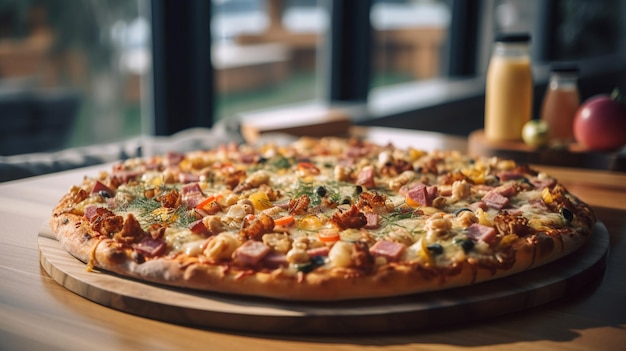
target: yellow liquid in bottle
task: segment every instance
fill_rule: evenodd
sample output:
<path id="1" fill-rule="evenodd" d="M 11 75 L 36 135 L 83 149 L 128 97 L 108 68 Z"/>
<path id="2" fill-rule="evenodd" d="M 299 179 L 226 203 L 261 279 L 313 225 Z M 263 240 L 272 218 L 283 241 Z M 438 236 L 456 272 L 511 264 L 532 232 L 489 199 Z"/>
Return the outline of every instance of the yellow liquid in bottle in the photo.
<path id="1" fill-rule="evenodd" d="M 530 61 L 528 57 L 519 58 L 501 57 L 492 57 L 487 74 L 485 110 L 485 135 L 488 140 L 499 141 L 512 141 L 521 140 L 522 130 L 525 123 L 531 119 L 532 107 L 532 74 Z"/>

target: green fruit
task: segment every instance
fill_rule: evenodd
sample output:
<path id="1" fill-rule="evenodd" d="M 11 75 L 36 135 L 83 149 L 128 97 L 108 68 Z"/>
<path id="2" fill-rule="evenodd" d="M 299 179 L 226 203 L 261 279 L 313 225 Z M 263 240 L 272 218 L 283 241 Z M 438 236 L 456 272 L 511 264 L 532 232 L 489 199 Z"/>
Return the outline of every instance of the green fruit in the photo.
<path id="1" fill-rule="evenodd" d="M 522 132 L 522 138 L 526 144 L 530 146 L 535 148 L 542 147 L 547 145 L 549 140 L 549 128 L 546 122 L 542 120 L 529 120 L 524 126 Z"/>

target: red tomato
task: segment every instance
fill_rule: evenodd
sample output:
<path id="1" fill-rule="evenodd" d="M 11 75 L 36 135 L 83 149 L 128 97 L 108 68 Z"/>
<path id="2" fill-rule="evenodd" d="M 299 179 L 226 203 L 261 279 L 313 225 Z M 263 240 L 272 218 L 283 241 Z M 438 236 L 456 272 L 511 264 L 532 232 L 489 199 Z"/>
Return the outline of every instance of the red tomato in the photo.
<path id="1" fill-rule="evenodd" d="M 626 106 L 618 101 L 614 95 L 613 97 L 606 95 L 600 95 L 590 98 L 581 105 L 577 111 L 574 122 L 574 134 L 577 141 L 589 150 L 612 150 L 620 147 L 626 144 Z"/>

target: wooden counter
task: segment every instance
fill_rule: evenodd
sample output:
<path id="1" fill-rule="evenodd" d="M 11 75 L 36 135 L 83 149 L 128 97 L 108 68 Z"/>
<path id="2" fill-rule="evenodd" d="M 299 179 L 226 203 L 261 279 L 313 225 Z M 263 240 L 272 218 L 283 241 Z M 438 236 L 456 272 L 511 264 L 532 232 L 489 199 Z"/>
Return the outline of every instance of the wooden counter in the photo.
<path id="1" fill-rule="evenodd" d="M 572 292 L 565 297 L 538 307 L 479 322 L 465 323 L 461 320 L 448 327 L 430 328 L 416 332 L 396 334 L 338 336 L 294 336 L 241 334 L 216 330 L 206 330 L 150 320 L 101 306 L 68 291 L 49 277 L 40 266 L 37 245 L 37 233 L 42 224 L 46 222 L 52 207 L 69 186 L 77 182 L 86 174 L 94 174 L 104 167 L 98 166 L 0 184 L 0 318 L 0 349 L 5 350 L 192 350 L 196 349 L 219 350 L 396 350 L 507 350 L 514 349 L 537 350 L 618 350 L 626 346 L 626 282 L 622 270 L 626 265 L 626 174 L 543 166 L 539 168 L 561 179 L 570 190 L 593 206 L 599 219 L 606 225 L 610 235 L 610 248 L 605 275 L 581 290 Z M 432 138 L 437 139 L 437 149 L 458 144 L 459 140 L 439 135 L 414 133 L 409 140 L 427 140 L 427 145 L 434 145 Z M 377 129 L 372 132 L 376 139 L 394 134 L 391 130 Z M 406 137 L 406 132 L 397 132 Z"/>

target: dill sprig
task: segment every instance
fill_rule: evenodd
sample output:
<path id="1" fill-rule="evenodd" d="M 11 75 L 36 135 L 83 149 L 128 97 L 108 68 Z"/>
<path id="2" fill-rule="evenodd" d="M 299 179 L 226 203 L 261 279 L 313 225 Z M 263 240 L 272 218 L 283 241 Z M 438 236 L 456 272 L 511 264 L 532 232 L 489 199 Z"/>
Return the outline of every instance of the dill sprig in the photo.
<path id="1" fill-rule="evenodd" d="M 291 198 L 298 198 L 306 194 L 310 200 L 310 205 L 317 206 L 321 204 L 323 198 L 327 197 L 334 202 L 339 202 L 341 195 L 340 189 L 341 185 L 338 181 L 329 181 L 323 182 L 323 185 L 315 182 L 305 182 L 299 179 L 295 188 L 286 194 Z"/>
<path id="2" fill-rule="evenodd" d="M 177 227 L 186 227 L 192 222 L 196 220 L 194 214 L 185 206 L 179 206 L 175 208 L 166 208 L 162 206 L 162 203 L 155 198 L 145 198 L 143 187 L 136 187 L 123 190 L 123 198 L 127 201 L 119 207 L 121 210 L 136 213 L 139 221 L 144 229 L 155 223 L 167 223 L 172 226 Z"/>

